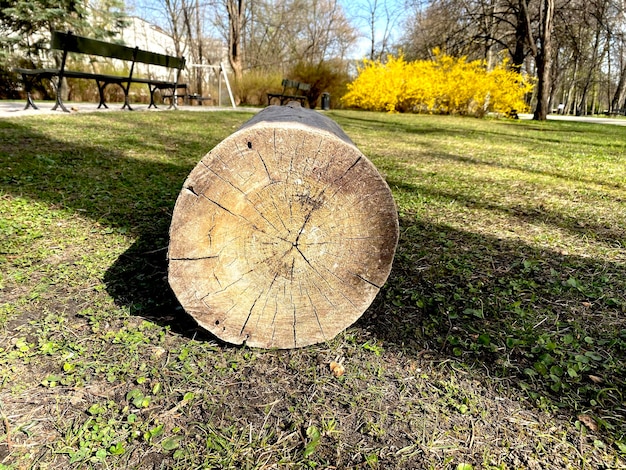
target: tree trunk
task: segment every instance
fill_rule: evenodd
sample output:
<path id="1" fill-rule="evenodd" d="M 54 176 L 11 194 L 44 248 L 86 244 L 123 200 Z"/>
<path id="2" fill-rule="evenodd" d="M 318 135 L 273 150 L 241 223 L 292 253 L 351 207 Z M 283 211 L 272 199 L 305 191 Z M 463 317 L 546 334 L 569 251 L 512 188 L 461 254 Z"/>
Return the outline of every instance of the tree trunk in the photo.
<path id="1" fill-rule="evenodd" d="M 538 79 L 537 84 L 537 105 L 534 114 L 533 119 L 538 120 L 546 120 L 547 116 L 550 112 L 549 103 L 551 84 L 550 86 L 551 76 L 552 46 L 552 26 L 554 15 L 554 0 L 542 0 L 540 19 L 540 46 L 537 50 L 536 59 Z"/>
<path id="2" fill-rule="evenodd" d="M 169 282 L 183 307 L 200 325 L 227 342 L 267 348 L 293 348 L 329 340 L 357 320 L 371 303 L 389 275 L 399 232 L 396 208 L 388 186 L 371 162 L 359 151 L 335 122 L 317 112 L 294 106 L 269 106 L 208 153 L 189 175 L 177 200 L 170 229 L 169 262 Z"/>
<path id="3" fill-rule="evenodd" d="M 623 94 L 626 87 L 626 65 L 621 71 L 619 79 L 612 101 L 611 100 L 609 111 L 612 112 L 616 112 L 619 110 L 622 99 Z"/>
<path id="4" fill-rule="evenodd" d="M 226 0 L 226 8 L 228 16 L 229 27 L 228 38 L 228 56 L 230 65 L 233 71 L 235 86 L 236 99 L 237 105 L 240 101 L 240 88 L 243 76 L 243 37 L 245 13 L 246 5 L 244 0 Z"/>
<path id="5" fill-rule="evenodd" d="M 587 108 L 588 94 L 595 80 L 596 70 L 598 66 L 602 61 L 604 54 L 599 54 L 599 49 L 601 41 L 601 31 L 596 31 L 596 32 L 592 55 L 588 68 L 583 87 L 581 101 L 576 113 L 577 116 L 589 114 Z"/>

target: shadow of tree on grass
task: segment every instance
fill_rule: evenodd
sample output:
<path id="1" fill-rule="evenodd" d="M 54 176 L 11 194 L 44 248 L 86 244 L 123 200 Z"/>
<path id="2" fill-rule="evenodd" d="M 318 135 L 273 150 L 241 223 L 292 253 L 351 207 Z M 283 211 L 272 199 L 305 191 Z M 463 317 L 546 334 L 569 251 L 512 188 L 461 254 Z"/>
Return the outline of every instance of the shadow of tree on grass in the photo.
<path id="1" fill-rule="evenodd" d="M 41 202 L 87 217 L 102 226 L 133 237 L 136 241 L 104 274 L 103 279 L 110 293 L 117 303 L 128 307 L 132 313 L 150 319 L 188 337 L 208 337 L 179 306 L 166 280 L 166 252 L 171 212 L 183 182 L 191 170 L 204 154 L 247 119 L 248 115 L 241 113 L 227 113 L 219 117 L 219 125 L 207 124 L 198 129 L 198 116 L 176 112 L 177 124 L 175 129 L 169 129 L 170 113 L 92 113 L 83 115 L 43 116 L 0 121 L 0 158 L 4 166 L 0 176 L 0 193 Z M 71 120 L 77 121 L 74 127 Z"/>
<path id="2" fill-rule="evenodd" d="M 401 220 L 401 238 L 391 277 L 375 301 L 355 327 L 371 332 L 391 349 L 416 355 L 427 349 L 498 378 L 509 387 L 518 387 L 540 403 L 543 396 L 573 413 L 592 410 L 600 425 L 616 439 L 624 438 L 626 417 L 624 402 L 626 350 L 626 266 L 604 260 L 565 255 L 549 249 L 421 221 L 416 215 L 406 214 Z M 84 116 L 77 130 L 51 136 L 63 127 L 50 119 L 53 131 L 39 132 L 32 123 L 22 125 L 15 121 L 0 121 L 0 155 L 6 168 L 0 175 L 0 191 L 13 196 L 32 199 L 80 213 L 105 226 L 123 230 L 136 240 L 108 269 L 103 278 L 111 297 L 131 311 L 187 337 L 210 338 L 180 307 L 168 285 L 166 252 L 171 210 L 184 180 L 199 158 L 248 118 L 244 115 L 231 116 L 217 129 L 205 134 L 185 129 L 186 114 L 176 115 L 183 123 L 172 132 L 159 126 L 159 115 L 103 114 Z M 427 190 L 401 181 L 389 181 L 397 192 L 423 192 Z M 510 210 L 493 202 L 467 201 L 490 210 Z M 463 194 L 431 192 L 431 196 L 463 201 Z M 159 158 L 133 158 L 131 154 L 143 148 Z M 556 213 L 552 223 L 571 228 L 572 221 L 560 222 Z M 116 126 L 125 127 L 122 140 L 116 140 Z M 92 131 L 91 139 L 79 134 Z"/>
<path id="3" fill-rule="evenodd" d="M 592 413 L 600 428 L 617 440 L 623 440 L 626 435 L 626 410 L 623 393 L 626 384 L 626 265 L 615 261 L 572 255 L 514 239 L 501 239 L 489 234 L 464 231 L 446 225 L 422 221 L 418 215 L 407 213 L 400 219 L 401 235 L 391 276 L 374 303 L 357 324 L 387 345 L 406 354 L 420 354 L 428 350 L 468 367 L 485 370 L 489 376 L 523 391 L 540 406 L 559 408 L 576 416 L 581 413 Z M 389 181 L 396 191 L 428 193 L 427 189 L 396 181 Z M 462 195 L 439 194 L 435 191 L 429 196 L 449 198 L 471 205 Z M 615 228 L 610 238 L 599 238 L 600 242 L 623 239 L 625 231 Z M 555 215 L 553 223 L 558 227 L 569 225 Z M 494 210 L 490 203 L 484 202 L 486 209 Z"/>

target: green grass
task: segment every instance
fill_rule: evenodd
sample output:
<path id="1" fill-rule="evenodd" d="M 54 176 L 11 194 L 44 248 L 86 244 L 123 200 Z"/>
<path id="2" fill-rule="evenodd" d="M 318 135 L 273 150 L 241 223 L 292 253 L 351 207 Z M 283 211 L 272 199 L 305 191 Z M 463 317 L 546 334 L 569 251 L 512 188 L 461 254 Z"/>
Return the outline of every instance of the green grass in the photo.
<path id="1" fill-rule="evenodd" d="M 292 351 L 265 351 L 223 344 L 203 331 L 180 309 L 166 283 L 166 249 L 171 210 L 186 176 L 204 154 L 251 116 L 233 112 L 97 113 L 0 119 L 0 469 L 7 468 L 365 468 L 499 469 L 624 468 L 626 457 L 626 138 L 620 128 L 583 123 L 488 120 L 339 111 L 329 113 L 384 174 L 399 208 L 401 236 L 390 280 L 360 321 L 328 343 Z M 329 362 L 342 358 L 346 374 L 336 379 L 329 369 Z"/>

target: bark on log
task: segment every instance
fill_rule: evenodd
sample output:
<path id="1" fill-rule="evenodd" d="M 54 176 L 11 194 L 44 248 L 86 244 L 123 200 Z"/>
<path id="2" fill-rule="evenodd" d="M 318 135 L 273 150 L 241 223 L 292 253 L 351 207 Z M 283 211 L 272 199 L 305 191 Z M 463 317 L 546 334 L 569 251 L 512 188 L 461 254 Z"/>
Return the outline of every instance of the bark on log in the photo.
<path id="1" fill-rule="evenodd" d="M 211 150 L 190 173 L 176 202 L 170 230 L 169 259 L 169 282 L 183 308 L 203 327 L 227 342 L 267 348 L 293 348 L 329 340 L 356 321 L 369 306 L 389 275 L 398 238 L 397 211 L 388 186 L 376 169 L 334 121 L 314 111 L 292 105 L 268 107 Z"/>

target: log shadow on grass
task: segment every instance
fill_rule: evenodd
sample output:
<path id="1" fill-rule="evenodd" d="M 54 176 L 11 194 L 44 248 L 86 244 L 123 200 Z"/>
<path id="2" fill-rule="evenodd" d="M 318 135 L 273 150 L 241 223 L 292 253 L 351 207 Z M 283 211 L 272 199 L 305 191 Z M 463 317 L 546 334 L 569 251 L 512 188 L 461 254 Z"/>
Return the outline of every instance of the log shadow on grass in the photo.
<path id="1" fill-rule="evenodd" d="M 487 371 L 487 376 L 508 388 L 519 390 L 540 407 L 574 417 L 581 413 L 591 413 L 600 429 L 615 440 L 623 440 L 626 434 L 626 412 L 621 391 L 626 388 L 626 266 L 605 260 L 572 256 L 517 240 L 506 240 L 480 233 L 465 232 L 445 225 L 422 222 L 417 216 L 406 215 L 400 219 L 401 236 L 391 276 L 376 300 L 356 325 L 382 341 L 388 349 L 399 351 L 406 355 L 422 355 L 426 352 L 464 367 Z"/>
<path id="2" fill-rule="evenodd" d="M 168 283 L 167 274 L 167 250 L 163 248 L 157 248 L 168 235 L 165 231 L 160 235 L 143 236 L 137 241 L 116 260 L 106 272 L 104 278 L 108 291 L 118 304 L 126 306 L 132 315 L 136 315 L 165 327 L 176 333 L 189 338 L 211 340 L 215 339 L 213 335 L 197 325 L 196 321 L 186 313 L 176 298 Z"/>

